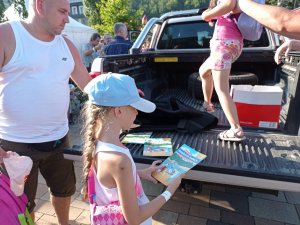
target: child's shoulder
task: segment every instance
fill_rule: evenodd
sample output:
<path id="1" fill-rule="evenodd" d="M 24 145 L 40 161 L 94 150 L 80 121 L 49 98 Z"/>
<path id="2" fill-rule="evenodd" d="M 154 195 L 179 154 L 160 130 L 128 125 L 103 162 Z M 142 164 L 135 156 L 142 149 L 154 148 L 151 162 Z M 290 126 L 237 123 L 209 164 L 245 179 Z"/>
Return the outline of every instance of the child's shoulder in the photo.
<path id="1" fill-rule="evenodd" d="M 106 152 L 106 154 L 97 154 L 97 161 L 101 164 L 112 169 L 115 168 L 121 167 L 126 168 L 131 166 L 131 161 L 128 157 L 128 156 L 119 152 Z"/>

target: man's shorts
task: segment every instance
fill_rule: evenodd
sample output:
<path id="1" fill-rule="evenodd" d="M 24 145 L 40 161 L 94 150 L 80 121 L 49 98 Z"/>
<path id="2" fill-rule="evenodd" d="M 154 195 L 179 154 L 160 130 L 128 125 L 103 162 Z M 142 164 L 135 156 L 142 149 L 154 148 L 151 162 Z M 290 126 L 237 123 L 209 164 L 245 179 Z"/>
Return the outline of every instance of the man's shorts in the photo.
<path id="1" fill-rule="evenodd" d="M 210 69 L 217 70 L 230 70 L 231 68 L 232 63 L 237 60 L 241 53 L 243 45 L 243 43 L 238 40 L 218 40 L 214 39 L 210 41 L 210 47 L 211 51 L 209 59 L 209 65 Z"/>
<path id="2" fill-rule="evenodd" d="M 75 184 L 76 184 L 73 161 L 68 160 L 64 159 L 63 153 L 63 149 L 69 147 L 69 142 L 68 137 L 62 139 L 62 143 L 58 144 L 60 145 L 52 151 L 41 151 L 37 150 L 38 146 L 35 147 L 36 144 L 32 144 L 12 142 L 0 139 L 0 146 L 6 151 L 11 151 L 16 152 L 20 155 L 25 156 L 29 156 L 33 161 L 33 166 L 25 184 L 24 191 L 28 198 L 28 209 L 31 213 L 35 206 L 34 200 L 36 195 L 38 183 L 38 169 L 46 181 L 46 183 L 49 188 L 52 195 L 56 197 L 68 197 L 72 196 L 75 192 L 76 188 Z"/>

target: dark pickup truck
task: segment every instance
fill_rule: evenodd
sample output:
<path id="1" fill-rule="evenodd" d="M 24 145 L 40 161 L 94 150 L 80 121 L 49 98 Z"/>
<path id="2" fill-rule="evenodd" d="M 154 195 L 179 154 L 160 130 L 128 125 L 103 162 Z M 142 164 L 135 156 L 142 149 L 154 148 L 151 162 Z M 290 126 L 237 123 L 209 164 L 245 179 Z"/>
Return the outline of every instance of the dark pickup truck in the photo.
<path id="1" fill-rule="evenodd" d="M 300 113 L 300 85 L 299 81 L 300 59 L 300 53 L 291 53 L 289 59 L 284 61 L 282 65 L 276 65 L 273 58 L 278 42 L 277 36 L 265 28 L 259 41 L 252 42 L 245 40 L 242 55 L 233 65 L 230 84 L 246 84 L 273 85 L 280 86 L 283 90 L 283 95 L 280 115 L 279 126 L 275 129 L 243 127 L 248 139 L 239 143 L 224 142 L 217 139 L 217 134 L 221 131 L 229 128 L 229 124 L 216 98 L 214 115 L 219 118 L 217 127 L 206 131 L 191 133 L 184 133 L 169 129 L 159 130 L 154 127 L 148 131 L 153 131 L 152 137 L 171 137 L 174 149 L 186 144 L 207 155 L 206 159 L 187 173 L 186 179 L 269 190 L 275 190 L 300 191 L 300 139 L 299 135 Z M 150 19 L 136 40 L 129 54 L 97 58 L 93 63 L 92 70 L 96 75 L 108 72 L 116 72 L 133 76 L 139 88 L 143 90 L 147 99 L 154 101 L 163 96 L 174 96 L 200 112 L 202 103 L 201 84 L 197 72 L 201 63 L 209 56 L 209 41 L 212 36 L 213 30 L 198 14 L 198 10 L 186 10 L 188 11 L 170 12 L 160 17 Z M 142 156 L 143 146 L 138 144 L 128 144 L 136 164 L 141 167 L 147 166 L 159 158 Z M 169 118 L 162 118 L 163 121 Z"/>

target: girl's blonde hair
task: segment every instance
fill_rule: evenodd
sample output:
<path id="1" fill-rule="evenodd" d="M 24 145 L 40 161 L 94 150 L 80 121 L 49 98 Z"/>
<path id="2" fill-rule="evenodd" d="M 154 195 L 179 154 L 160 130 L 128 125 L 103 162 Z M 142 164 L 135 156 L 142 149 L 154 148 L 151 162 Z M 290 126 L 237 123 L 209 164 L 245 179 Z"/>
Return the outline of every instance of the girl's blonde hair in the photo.
<path id="1" fill-rule="evenodd" d="M 102 129 L 102 125 L 105 120 L 105 116 L 107 115 L 109 111 L 112 107 L 99 106 L 86 102 L 81 112 L 81 118 L 83 122 L 83 127 L 81 132 L 83 140 L 83 144 L 82 149 L 83 153 L 82 158 L 83 156 L 83 177 L 84 182 L 82 190 L 82 196 L 85 200 L 87 196 L 87 181 L 89 172 L 92 162 L 95 148 L 96 140 L 96 132 L 98 133 Z"/>

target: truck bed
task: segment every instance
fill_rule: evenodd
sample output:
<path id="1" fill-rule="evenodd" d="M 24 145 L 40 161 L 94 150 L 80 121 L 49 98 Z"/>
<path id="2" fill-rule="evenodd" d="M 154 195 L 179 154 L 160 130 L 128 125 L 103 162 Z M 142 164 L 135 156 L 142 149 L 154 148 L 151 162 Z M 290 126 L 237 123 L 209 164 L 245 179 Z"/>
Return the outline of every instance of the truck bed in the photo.
<path id="1" fill-rule="evenodd" d="M 153 132 L 152 137 L 172 137 L 173 149 L 178 149 L 182 144 L 186 144 L 199 151 L 207 155 L 207 158 L 200 164 L 195 167 L 187 174 L 187 178 L 209 182 L 220 183 L 232 185 L 246 186 L 256 188 L 300 191 L 300 142 L 299 137 L 281 134 L 279 130 L 270 130 L 262 129 L 244 128 L 247 138 L 246 140 L 239 143 L 225 142 L 217 139 L 218 133 L 225 129 L 228 129 L 228 122 L 220 106 L 217 103 L 214 114 L 220 119 L 217 128 L 207 131 L 192 134 L 180 133 L 173 131 Z M 137 144 L 127 144 L 127 147 L 130 149 L 135 162 L 141 166 L 144 166 L 161 157 L 147 157 L 142 155 L 143 149 L 143 145 Z M 197 109 L 201 110 L 201 101 L 195 99 L 191 97 L 183 90 L 171 90 L 164 94 L 175 96 L 189 105 Z"/>
<path id="2" fill-rule="evenodd" d="M 239 143 L 227 142 L 221 141 L 217 139 L 218 133 L 225 129 L 228 129 L 228 122 L 220 106 L 216 104 L 214 113 L 219 119 L 218 125 L 215 129 L 191 134 L 172 131 L 153 131 L 152 137 L 172 137 L 173 149 L 178 149 L 182 144 L 186 144 L 199 151 L 207 155 L 207 158 L 188 172 L 186 178 L 194 180 L 255 188 L 263 189 L 296 191 L 300 191 L 300 140 L 298 136 L 285 135 L 279 130 L 256 129 L 250 128 L 244 128 L 247 139 Z M 125 144 L 130 149 L 133 158 L 137 165 L 141 168 L 149 166 L 154 160 L 163 159 L 162 157 L 150 157 L 142 155 L 143 149 L 143 145 L 139 144 Z M 201 106 L 202 102 L 193 98 L 184 90 L 169 90 L 163 95 L 171 95 L 183 101 L 187 104 L 201 111 Z M 71 149 L 66 149 L 65 153 L 71 155 L 81 155 L 80 145 Z"/>

